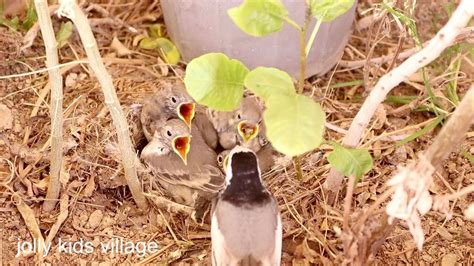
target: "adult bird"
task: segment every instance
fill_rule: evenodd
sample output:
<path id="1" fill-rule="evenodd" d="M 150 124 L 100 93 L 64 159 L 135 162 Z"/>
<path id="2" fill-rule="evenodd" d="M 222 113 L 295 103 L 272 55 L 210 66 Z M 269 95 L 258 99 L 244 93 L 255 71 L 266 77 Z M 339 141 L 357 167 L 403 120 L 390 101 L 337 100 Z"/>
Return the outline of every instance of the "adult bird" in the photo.
<path id="1" fill-rule="evenodd" d="M 211 218 L 212 264 L 216 266 L 225 265 L 280 265 L 282 241 L 282 224 L 277 202 L 263 184 L 256 154 L 251 150 L 237 145 L 229 154 L 226 169 L 226 184 L 223 190 L 213 202 Z"/>
<path id="2" fill-rule="evenodd" d="M 190 129 L 181 119 L 172 119 L 165 122 L 159 129 L 155 131 L 153 138 L 143 150 L 141 154 L 141 158 L 156 175 L 162 186 L 169 192 L 176 202 L 196 207 L 196 217 L 202 218 L 207 207 L 205 203 L 210 201 L 223 187 L 225 178 L 217 165 L 216 152 L 205 143 L 200 131 L 194 126 Z"/>

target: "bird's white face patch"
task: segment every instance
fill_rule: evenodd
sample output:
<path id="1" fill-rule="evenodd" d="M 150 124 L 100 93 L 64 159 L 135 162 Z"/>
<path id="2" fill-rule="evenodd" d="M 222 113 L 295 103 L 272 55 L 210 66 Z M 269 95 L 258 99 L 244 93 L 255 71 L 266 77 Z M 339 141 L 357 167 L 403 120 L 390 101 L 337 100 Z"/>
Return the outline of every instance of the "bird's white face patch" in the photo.
<path id="1" fill-rule="evenodd" d="M 242 146 L 235 146 L 230 152 L 227 158 L 226 166 L 225 171 L 226 175 L 226 179 L 225 186 L 227 186 L 231 183 L 232 175 L 233 177 L 232 170 L 232 158 L 235 153 L 246 152 L 253 152 L 252 150 Z M 261 171 L 259 166 L 258 168 L 258 157 L 257 160 L 257 164 L 258 174 L 260 177 L 261 179 Z"/>

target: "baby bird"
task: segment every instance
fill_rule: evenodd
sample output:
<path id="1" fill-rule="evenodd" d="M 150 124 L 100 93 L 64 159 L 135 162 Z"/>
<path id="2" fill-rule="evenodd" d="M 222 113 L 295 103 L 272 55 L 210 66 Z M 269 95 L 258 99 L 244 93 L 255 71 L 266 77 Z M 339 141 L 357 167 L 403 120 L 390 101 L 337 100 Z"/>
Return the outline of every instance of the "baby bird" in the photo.
<path id="1" fill-rule="evenodd" d="M 225 265 L 280 265 L 282 241 L 282 230 L 281 219 L 276 200 L 264 186 L 262 182 L 261 175 L 256 154 L 252 150 L 238 146 L 230 152 L 226 169 L 226 184 L 224 189 L 213 202 L 211 217 L 212 266 Z"/>
<path id="2" fill-rule="evenodd" d="M 141 154 L 141 158 L 152 170 L 157 176 L 164 188 L 167 189 L 176 201 L 191 206 L 195 206 L 197 196 L 210 200 L 221 190 L 224 184 L 224 177 L 217 165 L 216 153 L 206 144 L 198 129 L 194 126 L 190 129 L 182 120 L 176 119 L 172 119 L 162 123 L 161 127 L 156 130 L 153 138 L 143 150 Z"/>
<path id="3" fill-rule="evenodd" d="M 255 97 L 246 97 L 242 99 L 241 104 L 238 109 L 233 112 L 221 112 L 213 110 L 208 110 L 208 116 L 217 132 L 220 146 L 221 145 L 224 150 L 231 149 L 237 145 L 242 145 L 250 148 L 256 152 L 260 149 L 259 142 L 255 137 L 259 135 L 259 133 L 264 137 L 264 129 L 261 130 L 262 111 L 260 105 Z"/>
<path id="4" fill-rule="evenodd" d="M 145 100 L 142 110 L 140 119 L 145 137 L 150 142 L 153 138 L 154 132 L 162 126 L 164 122 L 170 119 L 178 118 L 185 122 L 188 127 L 191 127 L 192 121 L 195 115 L 195 105 L 191 97 L 187 93 L 183 85 L 179 83 L 176 87 L 167 86 L 160 90 L 150 97 Z"/>
<path id="5" fill-rule="evenodd" d="M 208 109 L 207 110 L 207 115 L 212 124 L 216 131 L 218 136 L 218 142 L 223 149 L 232 149 L 237 143 L 237 136 L 234 128 L 232 128 L 234 116 L 234 112 L 224 112 Z"/>

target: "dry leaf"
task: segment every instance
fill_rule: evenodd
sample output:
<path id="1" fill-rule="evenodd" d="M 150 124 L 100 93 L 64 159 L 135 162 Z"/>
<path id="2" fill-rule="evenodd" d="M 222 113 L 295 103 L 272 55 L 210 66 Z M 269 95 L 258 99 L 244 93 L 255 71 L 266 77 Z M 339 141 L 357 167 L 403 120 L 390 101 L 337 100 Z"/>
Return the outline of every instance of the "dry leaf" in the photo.
<path id="1" fill-rule="evenodd" d="M 474 203 L 471 203 L 468 207 L 464 212 L 464 214 L 467 220 L 472 221 L 474 221 Z"/>
<path id="2" fill-rule="evenodd" d="M 4 104 L 0 104 L 0 117 L 3 119 L 0 119 L 0 131 L 12 129 L 13 123 L 13 119 L 11 110 L 5 105 Z"/>
<path id="3" fill-rule="evenodd" d="M 94 177 L 90 177 L 87 182 L 87 183 L 85 187 L 82 191 L 81 193 L 83 196 L 88 198 L 92 196 L 92 194 L 95 189 L 95 181 Z"/>
<path id="4" fill-rule="evenodd" d="M 447 229 L 443 227 L 440 227 L 436 229 L 437 232 L 442 238 L 446 240 L 451 241 L 453 240 L 453 235 L 447 231 Z"/>
<path id="5" fill-rule="evenodd" d="M 133 52 L 130 50 L 119 41 L 118 38 L 114 37 L 110 46 L 111 49 L 116 52 L 117 56 L 121 57 L 124 56 L 132 54 Z"/>
<path id="6" fill-rule="evenodd" d="M 27 205 L 19 198 L 18 199 L 18 203 L 17 201 L 16 206 L 33 238 L 37 240 L 39 250 L 44 250 L 44 239 L 39 228 L 35 215 L 32 209 Z M 39 252 L 38 255 L 40 254 Z"/>
<path id="7" fill-rule="evenodd" d="M 37 183 L 33 183 L 34 186 L 40 189 L 45 190 L 47 187 L 49 183 L 49 179 L 50 179 L 48 175 L 47 177 L 46 177 L 42 179 L 38 182 Z"/>
<path id="8" fill-rule="evenodd" d="M 445 255 L 444 255 L 441 261 L 441 266 L 455 266 L 457 261 L 457 257 L 456 254 L 450 253 Z"/>
<path id="9" fill-rule="evenodd" d="M 88 223 L 88 228 L 94 229 L 98 227 L 100 224 L 104 216 L 102 211 L 100 210 L 96 210 L 89 216 Z"/>
<path id="10" fill-rule="evenodd" d="M 51 228 L 51 229 L 46 239 L 46 245 L 52 241 L 59 230 L 64 221 L 67 219 L 68 215 L 69 199 L 69 195 L 68 197 L 67 193 L 63 193 L 60 200 L 60 213 L 56 221 Z"/>

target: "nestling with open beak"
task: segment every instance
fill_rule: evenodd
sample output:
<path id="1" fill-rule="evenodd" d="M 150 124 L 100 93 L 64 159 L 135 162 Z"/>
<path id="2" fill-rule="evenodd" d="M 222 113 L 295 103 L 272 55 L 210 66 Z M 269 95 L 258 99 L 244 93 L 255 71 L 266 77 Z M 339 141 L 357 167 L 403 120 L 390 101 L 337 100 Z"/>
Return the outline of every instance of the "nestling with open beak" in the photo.
<path id="1" fill-rule="evenodd" d="M 230 153 L 226 162 L 226 184 L 223 190 L 213 202 L 211 217 L 212 265 L 280 265 L 282 241 L 282 230 L 281 219 L 276 200 L 263 184 L 256 154 L 251 150 L 237 145 Z"/>
<path id="2" fill-rule="evenodd" d="M 164 122 L 170 119 L 178 118 L 185 122 L 190 129 L 195 113 L 195 104 L 192 99 L 187 93 L 182 84 L 179 84 L 173 87 L 168 86 L 160 90 L 150 97 L 145 100 L 141 114 L 141 122 L 144 134 L 148 141 L 152 140 L 154 132 L 165 123 Z"/>
<path id="3" fill-rule="evenodd" d="M 243 98 L 241 104 L 238 109 L 233 112 L 221 112 L 213 110 L 208 110 L 207 114 L 217 132 L 219 140 L 219 144 L 226 150 L 231 149 L 236 145 L 240 145 L 248 147 L 257 152 L 260 148 L 259 143 L 256 138 L 259 134 L 264 136 L 264 130 L 262 122 L 262 110 L 259 103 L 255 97 L 248 96 L 248 97 Z"/>
<path id="4" fill-rule="evenodd" d="M 212 199 L 222 188 L 224 184 L 224 176 L 217 166 L 216 154 L 204 141 L 199 131 L 194 125 L 191 130 L 181 119 L 172 119 L 163 123 L 161 127 L 154 133 L 153 138 L 143 150 L 141 154 L 141 158 L 151 169 L 155 173 L 163 187 L 168 190 L 173 197 L 177 202 L 191 206 L 195 206 L 197 196 L 206 198 L 208 200 Z"/>

